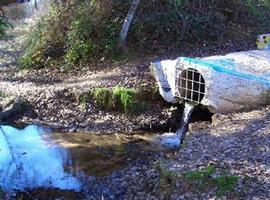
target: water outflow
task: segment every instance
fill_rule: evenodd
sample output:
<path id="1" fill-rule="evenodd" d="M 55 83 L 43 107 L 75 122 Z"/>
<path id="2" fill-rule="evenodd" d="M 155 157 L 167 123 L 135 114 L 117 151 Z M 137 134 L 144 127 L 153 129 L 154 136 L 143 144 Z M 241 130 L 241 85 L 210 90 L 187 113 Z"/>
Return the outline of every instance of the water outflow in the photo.
<path id="1" fill-rule="evenodd" d="M 191 116 L 192 113 L 196 105 L 191 103 L 185 103 L 183 114 L 181 120 L 179 129 L 175 132 L 177 133 L 165 133 L 162 135 L 158 137 L 159 142 L 164 146 L 174 149 L 180 147 L 180 144 L 182 144 L 186 134 L 188 130 L 188 126 Z"/>
<path id="2" fill-rule="evenodd" d="M 180 141 L 180 143 L 183 143 L 183 141 L 185 138 L 186 133 L 188 130 L 188 126 L 191 116 L 192 113 L 195 107 L 195 105 L 190 103 L 185 103 L 184 109 L 180 125 L 180 127 L 176 132 L 176 134 Z"/>
<path id="3" fill-rule="evenodd" d="M 27 189 L 31 189 L 43 187 L 50 188 L 56 188 L 68 190 L 73 190 L 80 191 L 80 184 L 79 180 L 69 173 L 65 172 L 63 167 L 67 161 L 67 152 L 57 146 L 45 141 L 43 137 L 45 133 L 41 128 L 31 125 L 22 130 L 19 130 L 9 126 L 1 126 L 0 131 L 0 189 L 7 192 L 16 191 L 14 190 L 22 191 Z"/>

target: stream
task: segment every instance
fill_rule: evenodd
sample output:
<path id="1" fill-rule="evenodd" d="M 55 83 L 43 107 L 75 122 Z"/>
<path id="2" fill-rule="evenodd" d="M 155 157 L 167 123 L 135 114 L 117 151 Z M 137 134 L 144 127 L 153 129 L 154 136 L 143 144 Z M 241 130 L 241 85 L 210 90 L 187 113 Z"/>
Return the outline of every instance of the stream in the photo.
<path id="1" fill-rule="evenodd" d="M 188 125 L 194 106 L 186 103 L 180 126 L 176 133 L 166 133 L 160 136 L 161 140 L 157 141 L 155 136 L 144 134 L 131 135 L 125 134 L 101 135 L 97 135 L 93 133 L 62 133 L 56 132 L 34 125 L 30 125 L 20 130 L 10 126 L 0 126 L 0 199 L 45 199 L 49 195 L 51 199 L 73 197 L 70 199 L 84 199 L 88 192 L 93 192 L 93 185 L 90 185 L 86 182 L 92 177 L 103 177 L 112 175 L 115 172 L 122 169 L 129 164 L 138 159 L 145 160 L 153 159 L 153 155 L 157 154 L 164 150 L 179 148 L 184 139 L 188 129 Z M 106 185 L 101 185 L 103 191 Z M 165 149 L 162 146 L 170 147 Z M 42 193 L 43 198 L 39 197 Z"/>
<path id="2" fill-rule="evenodd" d="M 1 126 L 0 139 L 0 184 L 1 190 L 0 195 L 0 199 L 18 199 L 20 196 L 23 199 L 43 199 L 49 196 L 53 199 L 59 198 L 70 199 L 83 199 L 84 193 L 92 189 L 83 182 L 90 177 L 102 177 L 111 175 L 113 172 L 123 168 L 133 161 L 142 157 L 146 160 L 146 156 L 159 150 L 151 145 L 151 136 L 143 135 L 128 135 L 124 134 L 106 135 L 102 135 L 79 133 L 59 133 L 48 130 L 35 125 L 30 125 L 21 130 L 8 126 Z"/>

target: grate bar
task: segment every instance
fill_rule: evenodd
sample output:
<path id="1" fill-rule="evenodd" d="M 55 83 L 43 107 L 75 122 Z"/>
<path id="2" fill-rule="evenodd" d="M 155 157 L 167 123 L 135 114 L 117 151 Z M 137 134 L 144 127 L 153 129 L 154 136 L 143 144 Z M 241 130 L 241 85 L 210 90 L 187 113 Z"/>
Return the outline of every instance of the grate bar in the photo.
<path id="1" fill-rule="evenodd" d="M 176 88 L 177 88 L 179 93 L 179 97 L 184 100 L 193 102 L 200 103 L 203 98 L 205 94 L 205 81 L 202 75 L 195 69 L 190 68 L 188 69 L 183 70 L 177 80 L 177 84 Z"/>

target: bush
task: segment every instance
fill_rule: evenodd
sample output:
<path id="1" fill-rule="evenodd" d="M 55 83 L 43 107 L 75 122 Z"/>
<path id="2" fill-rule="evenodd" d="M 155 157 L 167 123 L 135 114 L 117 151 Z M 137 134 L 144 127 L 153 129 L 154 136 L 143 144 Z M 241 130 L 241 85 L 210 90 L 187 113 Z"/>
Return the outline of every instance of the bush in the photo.
<path id="1" fill-rule="evenodd" d="M 229 37 L 231 40 L 238 39 L 236 37 L 243 37 L 243 29 L 253 30 L 252 35 L 244 35 L 246 40 L 248 36 L 253 38 L 259 33 L 266 30 L 264 29 L 268 26 L 262 25 L 262 22 L 269 24 L 269 6 L 270 8 L 268 1 L 262 0 L 217 0 L 213 1 L 189 0 L 157 0 L 153 1 L 146 1 L 142 2 L 136 15 L 135 20 L 129 35 L 129 43 L 133 48 L 143 50 L 148 49 L 151 51 L 159 50 L 163 48 L 167 50 L 168 48 L 173 49 L 182 47 L 185 44 L 191 43 L 195 44 L 202 43 L 225 42 Z"/>
<path id="2" fill-rule="evenodd" d="M 202 43 L 221 44 L 241 40 L 255 41 L 255 35 L 269 31 L 270 7 L 269 1 L 263 0 L 212 0 L 208 1 L 196 0 L 158 0 L 152 1 L 146 0 L 142 0 L 137 11 L 129 32 L 127 45 L 136 51 L 141 53 L 150 52 L 152 53 L 166 51 L 179 51 L 179 48 L 186 47 L 190 42 L 194 46 L 201 46 Z M 119 0 L 77 0 L 75 4 L 58 8 L 52 7 L 50 14 L 42 18 L 36 27 L 34 33 L 29 36 L 29 41 L 27 50 L 22 59 L 22 68 L 50 66 L 51 60 L 58 60 L 70 68 L 76 65 L 83 65 L 90 62 L 95 63 L 103 59 L 113 60 L 118 57 L 117 50 L 118 35 L 130 5 L 131 1 Z"/>
<path id="3" fill-rule="evenodd" d="M 41 18 L 34 28 L 32 32 L 29 36 L 26 42 L 26 49 L 24 55 L 20 59 L 20 64 L 21 68 L 25 69 L 34 68 L 41 68 L 45 66 L 50 66 L 52 59 L 58 59 L 62 57 L 64 53 L 65 39 L 65 23 L 70 20 L 69 14 L 66 14 L 64 10 L 60 11 L 54 6 L 52 6 L 48 15 Z"/>
<path id="4" fill-rule="evenodd" d="M 35 27 L 34 31 L 29 37 L 25 54 L 21 57 L 21 64 L 22 68 L 39 68 L 50 65 L 50 61 L 53 59 L 57 59 L 65 64 L 69 68 L 79 64 L 81 65 L 92 60 L 96 60 L 105 56 L 112 58 L 115 54 L 115 49 L 117 42 L 117 37 L 120 30 L 120 17 L 112 17 L 112 13 L 109 9 L 100 8 L 100 1 L 85 0 L 70 7 L 63 7 L 59 9 L 55 6 L 52 6 L 48 15 L 43 17 Z"/>

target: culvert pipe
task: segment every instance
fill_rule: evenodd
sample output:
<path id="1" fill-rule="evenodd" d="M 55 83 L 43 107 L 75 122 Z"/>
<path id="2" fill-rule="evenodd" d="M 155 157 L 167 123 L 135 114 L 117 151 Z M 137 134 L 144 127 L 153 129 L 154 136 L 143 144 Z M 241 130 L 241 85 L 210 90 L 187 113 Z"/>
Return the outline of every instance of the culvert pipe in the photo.
<path id="1" fill-rule="evenodd" d="M 250 51 L 232 53 L 222 56 L 214 56 L 202 58 L 198 58 L 180 57 L 174 60 L 165 60 L 157 62 L 151 64 L 151 70 L 158 84 L 160 93 L 167 102 L 176 103 L 190 102 L 196 104 L 201 104 L 207 107 L 213 113 L 219 113 L 224 114 L 232 112 L 254 109 L 262 105 L 270 104 L 270 50 L 254 50 Z"/>

